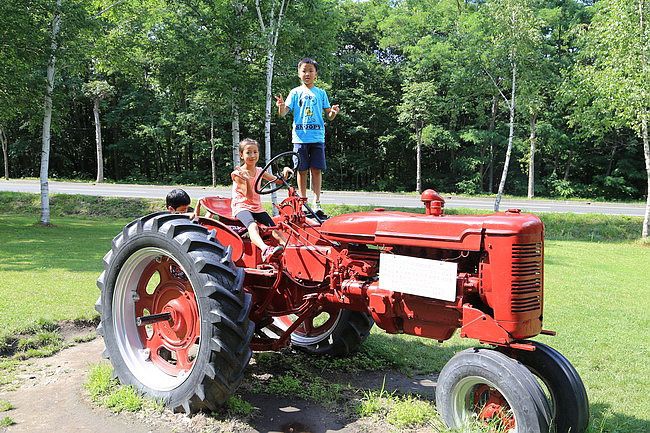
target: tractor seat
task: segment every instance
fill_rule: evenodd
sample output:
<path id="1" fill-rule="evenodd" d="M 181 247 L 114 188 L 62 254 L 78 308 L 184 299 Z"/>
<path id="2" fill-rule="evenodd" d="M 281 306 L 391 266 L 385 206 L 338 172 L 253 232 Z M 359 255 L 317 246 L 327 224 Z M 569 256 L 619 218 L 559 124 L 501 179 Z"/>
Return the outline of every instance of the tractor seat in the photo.
<path id="1" fill-rule="evenodd" d="M 205 216 L 218 220 L 227 226 L 236 233 L 241 236 L 247 235 L 247 228 L 243 225 L 241 221 L 232 215 L 231 204 L 231 198 L 219 196 L 202 197 L 198 203 L 196 211 L 198 215 L 202 209 L 205 209 Z M 261 233 L 265 233 L 268 227 L 258 223 Z"/>
<path id="2" fill-rule="evenodd" d="M 201 209 L 205 209 L 206 215 L 211 218 L 217 219 L 223 223 L 232 227 L 240 227 L 245 229 L 240 221 L 232 215 L 231 204 L 231 198 L 219 196 L 202 197 L 197 207 L 197 214 Z"/>

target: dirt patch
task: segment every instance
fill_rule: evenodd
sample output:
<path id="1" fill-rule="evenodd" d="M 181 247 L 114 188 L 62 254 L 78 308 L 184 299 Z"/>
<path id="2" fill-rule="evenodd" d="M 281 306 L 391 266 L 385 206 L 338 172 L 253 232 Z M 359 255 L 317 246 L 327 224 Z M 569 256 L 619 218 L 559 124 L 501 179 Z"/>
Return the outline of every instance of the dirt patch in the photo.
<path id="1" fill-rule="evenodd" d="M 49 358 L 32 359 L 22 362 L 17 377 L 19 384 L 15 389 L 0 391 L 0 400 L 9 401 L 15 408 L 0 415 L 12 417 L 16 424 L 0 430 L 9 433 L 27 432 L 34 433 L 58 431 L 67 432 L 119 433 L 218 432 L 241 433 L 325 433 L 330 432 L 349 433 L 368 432 L 385 433 L 397 431 L 396 428 L 373 419 L 355 419 L 351 408 L 333 404 L 325 406 L 289 396 L 281 397 L 249 392 L 252 386 L 244 382 L 240 396 L 255 407 L 253 415 L 248 419 L 217 417 L 202 414 L 191 416 L 175 414 L 168 410 L 162 412 L 114 413 L 106 409 L 96 407 L 89 399 L 83 387 L 90 366 L 102 361 L 101 354 L 104 348 L 102 339 L 98 338 L 68 348 Z M 355 389 L 379 389 L 383 386 L 387 392 L 416 393 L 428 398 L 433 398 L 435 386 L 434 378 L 421 376 L 408 377 L 395 372 L 361 372 L 353 375 L 333 374 L 331 380 L 344 384 L 348 384 Z M 86 335 L 93 329 L 73 327 L 61 329 L 67 339 Z M 248 382 L 256 380 L 249 376 Z"/>

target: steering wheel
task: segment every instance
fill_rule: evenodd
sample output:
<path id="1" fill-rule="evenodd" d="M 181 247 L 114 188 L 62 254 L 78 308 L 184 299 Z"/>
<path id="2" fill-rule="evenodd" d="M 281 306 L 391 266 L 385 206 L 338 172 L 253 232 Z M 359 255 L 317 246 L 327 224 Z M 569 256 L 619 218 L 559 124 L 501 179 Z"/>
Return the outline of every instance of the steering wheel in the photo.
<path id="1" fill-rule="evenodd" d="M 264 168 L 255 181 L 254 186 L 255 192 L 261 195 L 273 193 L 284 187 L 289 187 L 288 181 L 294 176 L 290 175 L 286 180 L 282 175 L 282 169 L 285 167 L 292 167 L 294 174 L 299 164 L 300 155 L 296 152 L 288 151 L 279 154 L 272 158 Z M 270 173 L 282 181 L 281 184 L 277 185 L 275 180 L 264 180 L 263 175 L 270 167 Z"/>

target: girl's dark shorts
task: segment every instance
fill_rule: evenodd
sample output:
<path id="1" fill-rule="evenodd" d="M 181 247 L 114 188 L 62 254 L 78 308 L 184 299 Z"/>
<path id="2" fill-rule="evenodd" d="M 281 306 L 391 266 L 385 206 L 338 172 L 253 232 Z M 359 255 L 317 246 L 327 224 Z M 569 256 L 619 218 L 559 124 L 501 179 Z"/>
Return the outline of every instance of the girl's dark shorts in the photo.
<path id="1" fill-rule="evenodd" d="M 256 222 L 270 227 L 274 227 L 275 223 L 267 212 L 253 213 L 247 210 L 243 210 L 236 214 L 236 218 L 240 220 L 247 229 L 253 222 Z"/>

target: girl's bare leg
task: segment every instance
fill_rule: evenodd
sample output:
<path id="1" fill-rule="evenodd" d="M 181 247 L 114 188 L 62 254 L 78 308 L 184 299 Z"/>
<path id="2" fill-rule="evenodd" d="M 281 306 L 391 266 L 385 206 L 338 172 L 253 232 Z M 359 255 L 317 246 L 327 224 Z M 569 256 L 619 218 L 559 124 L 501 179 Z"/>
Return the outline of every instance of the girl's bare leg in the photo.
<path id="1" fill-rule="evenodd" d="M 259 229 L 257 223 L 251 223 L 247 228 L 251 242 L 259 248 L 263 253 L 267 247 L 268 249 L 268 245 L 264 242 L 259 233 Z"/>

